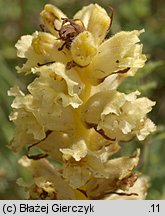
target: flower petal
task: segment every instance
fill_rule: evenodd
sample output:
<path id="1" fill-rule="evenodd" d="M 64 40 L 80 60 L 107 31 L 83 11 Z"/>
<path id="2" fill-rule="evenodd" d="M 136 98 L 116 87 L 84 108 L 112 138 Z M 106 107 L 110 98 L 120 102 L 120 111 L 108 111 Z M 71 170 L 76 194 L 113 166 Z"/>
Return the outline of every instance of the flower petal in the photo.
<path id="1" fill-rule="evenodd" d="M 155 130 L 155 125 L 148 120 L 146 114 L 151 110 L 155 103 L 144 97 L 137 99 L 138 91 L 133 92 L 127 95 L 123 93 L 118 92 L 114 90 L 115 91 L 110 91 L 100 92 L 95 94 L 91 97 L 89 99 L 84 106 L 82 110 L 82 121 L 90 128 L 94 128 L 98 132 L 99 132 L 108 139 L 116 141 L 127 141 L 131 139 L 135 136 L 139 139 L 144 139 L 147 135 Z M 92 114 L 95 113 L 95 115 Z"/>
<path id="2" fill-rule="evenodd" d="M 47 83 L 43 80 L 47 80 L 47 81 L 54 90 L 56 95 L 57 93 L 59 101 L 61 97 L 61 99 L 64 107 L 71 105 L 74 109 L 75 108 L 79 107 L 82 103 L 81 99 L 79 97 L 84 87 L 84 85 L 81 81 L 79 76 L 75 70 L 73 69 L 67 71 L 64 64 L 57 62 L 49 65 L 45 65 L 39 68 L 35 68 L 31 71 L 34 73 L 38 73 L 40 74 L 40 78 L 39 79 L 46 84 Z M 31 88 L 31 84 L 28 88 L 30 92 L 32 92 Z"/>
<path id="3" fill-rule="evenodd" d="M 67 54 L 67 49 L 64 55 L 63 51 L 59 53 L 58 48 L 60 48 L 62 44 L 62 42 L 58 40 L 52 35 L 48 33 L 44 32 L 35 32 L 32 36 L 26 35 L 28 36 L 22 36 L 20 40 L 17 41 L 16 47 L 18 51 L 17 52 L 18 56 L 22 58 L 26 58 L 27 60 L 25 64 L 24 63 L 22 68 L 17 67 L 18 72 L 23 72 L 30 73 L 34 67 L 38 67 L 41 65 L 48 64 L 56 61 L 65 62 L 69 61 L 69 58 Z"/>
<path id="4" fill-rule="evenodd" d="M 146 60 L 146 56 L 142 54 L 142 45 L 136 44 L 140 41 L 138 37 L 143 31 L 139 31 L 135 30 L 134 31 L 128 32 L 120 32 L 115 35 L 109 39 L 102 43 L 98 49 L 98 53 L 93 59 L 88 69 L 89 69 L 89 79 L 91 80 L 92 84 L 97 84 L 101 81 L 102 81 L 108 76 L 116 72 L 120 73 L 124 73 L 129 72 L 126 74 L 131 75 L 133 75 L 138 69 L 139 68 L 143 67 Z"/>
<path id="5" fill-rule="evenodd" d="M 61 18 L 66 18 L 66 15 L 59 9 L 53 5 L 49 4 L 46 4 L 43 11 L 40 14 L 44 22 L 44 23 L 51 33 L 57 37 L 58 38 L 59 36 L 58 31 L 55 30 L 55 26 L 58 29 L 60 29 L 62 22 Z"/>
<path id="6" fill-rule="evenodd" d="M 32 35 L 24 35 L 24 37 L 23 35 L 19 41 L 18 39 L 18 41 L 15 45 L 15 46 L 17 49 L 17 56 L 21 58 L 26 58 L 26 53 L 31 45 L 33 37 Z"/>
<path id="7" fill-rule="evenodd" d="M 83 7 L 80 11 L 79 11 L 75 14 L 74 19 L 80 19 L 84 24 L 86 28 L 89 32 L 91 32 L 94 37 L 97 44 L 100 44 L 104 39 L 110 26 L 110 22 L 111 22 L 110 18 L 105 10 L 97 4 L 91 4 L 88 6 Z"/>
<path id="8" fill-rule="evenodd" d="M 59 150 L 63 153 L 63 157 L 65 160 L 69 160 L 71 157 L 74 158 L 75 161 L 79 161 L 87 155 L 87 147 L 84 141 L 85 140 L 81 140 L 79 141 L 70 148 L 64 148 Z"/>
<path id="9" fill-rule="evenodd" d="M 72 139 L 70 139 L 70 134 L 64 133 L 57 131 L 52 131 L 47 137 L 47 138 L 42 141 L 38 143 L 37 147 L 44 151 L 44 152 L 52 157 L 56 160 L 61 162 L 63 161 L 62 156 L 62 152 L 60 152 L 61 147 L 62 148 L 66 148 L 72 145 Z"/>

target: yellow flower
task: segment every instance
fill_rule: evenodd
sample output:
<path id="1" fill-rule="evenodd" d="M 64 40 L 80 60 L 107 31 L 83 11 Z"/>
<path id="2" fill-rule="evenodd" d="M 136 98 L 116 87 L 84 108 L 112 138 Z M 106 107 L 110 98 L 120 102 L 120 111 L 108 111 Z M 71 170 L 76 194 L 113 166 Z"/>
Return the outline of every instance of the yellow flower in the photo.
<path id="1" fill-rule="evenodd" d="M 65 164 L 62 170 L 63 174 L 63 177 L 68 181 L 71 186 L 72 187 L 76 189 L 77 188 L 84 186 L 91 177 L 106 178 L 107 175 L 105 171 L 104 172 L 105 167 L 98 155 L 94 152 L 89 151 L 86 144 L 84 140 L 80 140 L 75 143 L 77 144 L 73 144 L 71 148 L 65 148 L 60 150 L 63 154 L 63 158 L 65 162 L 64 164 Z"/>
<path id="2" fill-rule="evenodd" d="M 32 184 L 28 185 L 30 187 L 29 194 L 29 198 L 32 199 L 42 199 L 43 194 L 47 194 L 45 198 L 43 196 L 43 199 L 64 199 L 65 200 L 76 199 L 75 192 L 62 178 L 59 173 L 57 169 L 50 164 L 48 160 L 44 159 L 36 160 L 38 161 L 30 160 L 26 157 L 22 157 L 19 161 L 20 164 L 28 169 L 33 178 L 33 180 Z M 25 184 L 21 185 L 24 186 L 24 185 Z"/>
<path id="3" fill-rule="evenodd" d="M 129 188 L 130 189 L 126 192 L 122 191 L 124 190 L 118 190 L 115 195 L 115 193 L 110 195 L 107 194 L 104 199 L 107 200 L 145 200 L 147 195 L 147 190 L 149 186 L 148 179 L 148 177 L 142 176 L 143 177 L 139 177 L 133 186 Z"/>
<path id="4" fill-rule="evenodd" d="M 45 136 L 44 128 L 42 124 L 36 118 L 33 114 L 32 111 L 34 110 L 33 99 L 32 95 L 27 95 L 25 96 L 23 92 L 19 90 L 19 88 L 15 86 L 15 87 L 10 90 L 9 93 L 10 96 L 15 96 L 15 98 L 12 104 L 13 112 L 9 115 L 10 120 L 14 122 L 16 127 L 14 132 L 14 136 L 11 143 L 10 147 L 13 151 L 17 152 L 21 151 L 24 146 L 25 145 L 30 143 L 32 144 L 36 142 L 36 140 L 40 140 L 44 138 Z"/>
<path id="5" fill-rule="evenodd" d="M 25 64 L 24 63 L 22 67 L 17 67 L 17 70 L 20 74 L 20 72 L 24 72 L 28 73 L 32 72 L 32 68 L 39 67 L 45 64 L 54 63 L 55 61 L 64 62 L 68 61 L 69 57 L 66 58 L 66 56 L 63 52 L 59 52 L 58 49 L 61 45 L 62 44 L 57 38 L 50 34 L 45 32 L 36 32 L 32 35 L 28 35 L 22 36 L 20 40 L 16 43 L 17 52 L 17 56 L 21 58 L 26 58 L 27 60 Z"/>
<path id="6" fill-rule="evenodd" d="M 25 144 L 32 144 L 38 141 L 43 140 L 46 136 L 46 131 L 54 131 L 69 132 L 75 130 L 76 127 L 74 109 L 78 107 L 83 103 L 79 96 L 83 88 L 83 85 L 81 81 L 74 71 L 67 73 L 63 64 L 59 63 L 55 63 L 50 66 L 42 66 L 39 71 L 39 76 L 28 86 L 29 94 L 26 95 L 22 92 L 16 87 L 10 90 L 9 93 L 10 96 L 16 96 L 12 104 L 13 109 L 14 109 L 10 116 L 10 120 L 14 121 L 16 127 L 13 141 L 11 146 L 14 151 L 20 151 Z M 34 68 L 32 73 L 38 73 L 38 69 Z"/>
<path id="7" fill-rule="evenodd" d="M 140 153 L 139 148 L 137 151 L 132 154 L 134 155 L 129 156 L 121 157 L 109 160 L 106 164 L 105 162 L 105 171 L 107 172 L 108 176 L 107 178 L 92 178 L 87 182 L 86 187 L 87 194 L 90 200 L 91 199 L 103 199 L 109 195 L 111 194 L 115 194 L 118 190 L 123 189 L 123 191 L 127 192 L 129 188 L 133 186 L 137 179 L 137 174 L 132 174 L 133 169 L 137 166 L 139 159 L 139 155 Z"/>
<path id="8" fill-rule="evenodd" d="M 134 30 L 135 31 L 125 32 L 123 31 L 116 34 L 109 39 L 104 41 L 99 47 L 97 53 L 89 66 L 89 78 L 93 84 L 97 84 L 101 82 L 108 76 L 114 73 L 122 74 L 127 76 L 131 76 L 135 74 L 135 73 L 138 69 L 143 67 L 146 60 L 146 56 L 142 53 L 142 45 L 138 44 L 136 44 L 140 41 L 138 37 L 143 31 L 144 30 L 140 31 Z"/>
<path id="9" fill-rule="evenodd" d="M 156 104 L 147 98 L 143 97 L 144 98 L 136 98 L 140 94 L 138 91 L 131 93 L 127 95 L 123 93 L 118 92 L 114 90 L 115 91 L 105 91 L 94 94 L 84 105 L 82 112 L 82 121 L 86 124 L 88 128 L 94 128 L 96 131 L 110 139 L 112 141 L 128 141 L 135 136 L 140 140 L 144 140 L 147 135 L 155 130 L 155 126 L 152 121 L 147 118 L 146 114 L 151 111 L 152 107 Z"/>
<path id="10" fill-rule="evenodd" d="M 97 4 L 91 4 L 88 6 L 83 7 L 83 9 L 79 11 L 74 15 L 73 19 L 76 19 L 81 20 L 86 30 L 90 32 L 94 37 L 97 43 L 100 44 L 104 39 L 110 26 L 111 20 L 106 11 Z M 55 28 L 61 27 L 63 21 L 62 18 L 67 18 L 65 14 L 56 7 L 50 4 L 46 4 L 44 8 L 45 9 L 41 12 L 41 16 L 44 22 L 44 23 L 52 33 L 54 36 L 58 37 L 57 31 L 55 31 Z"/>

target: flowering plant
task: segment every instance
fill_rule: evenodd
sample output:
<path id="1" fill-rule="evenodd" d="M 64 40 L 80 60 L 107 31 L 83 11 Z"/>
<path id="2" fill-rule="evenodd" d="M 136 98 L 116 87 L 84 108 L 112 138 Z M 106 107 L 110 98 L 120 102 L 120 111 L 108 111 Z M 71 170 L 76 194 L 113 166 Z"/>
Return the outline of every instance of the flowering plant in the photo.
<path id="1" fill-rule="evenodd" d="M 108 39 L 105 39 L 112 22 L 113 14 L 109 17 L 106 11 L 97 4 L 91 4 L 82 8 L 72 19 L 67 18 L 65 14 L 53 5 L 47 4 L 41 14 L 44 24 L 41 31 L 37 31 L 31 35 L 22 36 L 16 45 L 18 57 L 28 59 L 21 67 L 17 67 L 18 73 L 31 73 L 35 75 L 35 79 L 27 86 L 27 94 L 23 93 L 17 85 L 9 91 L 9 95 L 15 97 L 12 104 L 13 111 L 10 116 L 16 127 L 13 139 L 10 146 L 13 151 L 19 152 L 26 146 L 28 153 L 19 160 L 20 164 L 28 169 L 32 176 L 32 181 L 28 184 L 21 179 L 17 180 L 19 184 L 27 189 L 27 199 L 145 199 L 147 188 L 147 179 L 133 170 L 138 164 L 140 152 L 139 148 L 131 156 L 115 157 L 115 153 L 119 151 L 123 144 L 136 137 L 140 141 L 144 140 L 146 136 L 155 130 L 155 125 L 147 116 L 155 103 L 145 97 L 139 97 L 141 92 L 137 91 L 127 94 L 120 92 L 117 89 L 121 82 L 129 76 L 134 76 L 138 69 L 144 66 L 147 57 L 142 53 L 142 44 L 140 44 L 139 36 L 145 30 L 123 31 L 118 33 Z M 32 153 L 35 148 L 43 152 L 38 154 Z M 50 31 L 45 33 L 45 26 Z"/>

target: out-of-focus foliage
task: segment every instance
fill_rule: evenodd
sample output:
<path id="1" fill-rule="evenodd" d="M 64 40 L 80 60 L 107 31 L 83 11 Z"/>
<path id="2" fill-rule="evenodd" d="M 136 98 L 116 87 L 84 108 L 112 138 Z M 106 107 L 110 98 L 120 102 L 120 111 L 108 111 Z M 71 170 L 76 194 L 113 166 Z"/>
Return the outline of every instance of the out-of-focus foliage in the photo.
<path id="1" fill-rule="evenodd" d="M 13 127 L 8 118 L 10 111 L 11 98 L 7 97 L 7 91 L 12 85 L 19 84 L 23 90 L 25 82 L 28 82 L 32 78 L 28 76 L 26 80 L 22 79 L 21 75 L 16 74 L 15 67 L 19 62 L 16 56 L 16 50 L 14 45 L 21 35 L 30 34 L 36 30 L 39 30 L 39 25 L 41 21 L 39 18 L 39 14 L 45 3 L 51 3 L 57 5 L 70 17 L 79 9 L 84 5 L 91 3 L 99 3 L 102 7 L 106 8 L 110 15 L 111 12 L 110 6 L 114 8 L 115 12 L 113 25 L 109 34 L 111 35 L 121 30 L 145 29 L 145 33 L 140 37 L 144 46 L 144 51 L 148 57 L 148 61 L 145 67 L 137 73 L 134 79 L 130 78 L 125 81 L 120 88 L 122 91 L 129 92 L 136 89 L 140 90 L 142 94 L 158 102 L 150 116 L 158 126 L 158 131 L 141 144 L 137 140 L 132 143 L 126 144 L 124 150 L 120 153 L 125 154 L 134 149 L 135 145 L 142 148 L 142 153 L 141 160 L 139 167 L 144 173 L 150 176 L 151 180 L 151 186 L 149 190 L 148 199 L 165 199 L 165 111 L 165 58 L 165 30 L 164 26 L 165 20 L 165 4 L 164 0 L 127 0 L 123 1 L 119 0 L 104 0 L 100 1 L 86 0 L 82 1 L 78 0 L 42 0 L 38 1 L 28 0 L 0 0 L 0 87 L 0 174 L 0 199 L 22 199 L 23 193 L 16 184 L 16 180 L 20 175 L 27 179 L 27 174 L 18 166 L 17 161 L 20 156 L 13 153 L 6 147 L 12 137 Z"/>

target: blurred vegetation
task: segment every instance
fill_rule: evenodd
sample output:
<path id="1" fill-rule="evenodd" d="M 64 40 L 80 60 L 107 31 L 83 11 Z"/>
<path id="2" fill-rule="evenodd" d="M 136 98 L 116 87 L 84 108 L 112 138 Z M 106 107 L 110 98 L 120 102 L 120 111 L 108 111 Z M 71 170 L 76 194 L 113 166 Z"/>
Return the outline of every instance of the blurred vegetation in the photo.
<path id="1" fill-rule="evenodd" d="M 121 30 L 145 29 L 145 33 L 140 37 L 144 45 L 144 52 L 148 57 L 148 61 L 145 67 L 136 74 L 136 76 L 125 81 L 120 88 L 123 91 L 129 92 L 133 90 L 138 89 L 146 96 L 157 102 L 150 116 L 158 126 L 158 131 L 141 144 L 136 139 L 133 143 L 125 144 L 122 153 L 127 154 L 135 148 L 135 145 L 142 149 L 142 155 L 139 167 L 143 172 L 151 178 L 150 184 L 151 184 L 147 199 L 165 199 L 165 132 L 164 128 L 165 122 L 165 60 L 165 30 L 164 26 L 165 20 L 165 4 L 164 0 L 124 0 L 108 0 L 94 1 L 86 0 L 82 1 L 74 0 L 54 0 L 50 1 L 42 0 L 38 1 L 28 0 L 0 0 L 0 88 L 0 121 L 1 125 L 0 130 L 0 199 L 22 199 L 23 195 L 22 191 L 16 184 L 16 179 L 20 176 L 26 175 L 22 169 L 18 166 L 17 162 L 20 156 L 11 152 L 6 146 L 10 141 L 13 131 L 13 125 L 9 122 L 8 117 L 11 110 L 10 105 L 12 99 L 7 96 L 7 91 L 12 85 L 19 84 L 23 89 L 31 77 L 26 77 L 16 74 L 15 66 L 21 64 L 21 60 L 16 57 L 16 50 L 14 46 L 21 35 L 30 34 L 39 29 L 40 20 L 39 15 L 45 3 L 52 3 L 59 7 L 70 17 L 83 6 L 93 2 L 98 3 L 105 8 L 110 13 L 111 11 L 110 6 L 114 8 L 115 12 L 113 24 L 109 36 Z"/>

